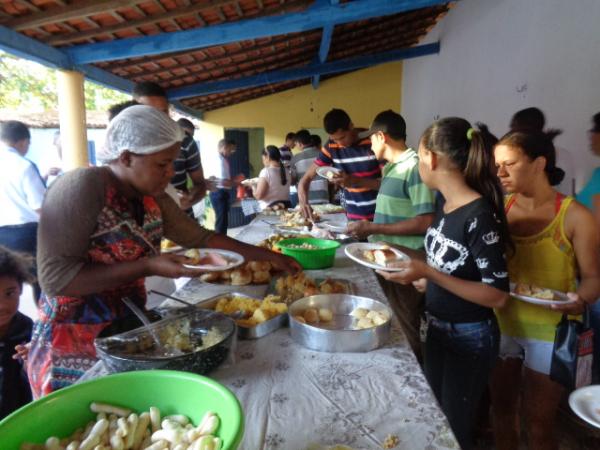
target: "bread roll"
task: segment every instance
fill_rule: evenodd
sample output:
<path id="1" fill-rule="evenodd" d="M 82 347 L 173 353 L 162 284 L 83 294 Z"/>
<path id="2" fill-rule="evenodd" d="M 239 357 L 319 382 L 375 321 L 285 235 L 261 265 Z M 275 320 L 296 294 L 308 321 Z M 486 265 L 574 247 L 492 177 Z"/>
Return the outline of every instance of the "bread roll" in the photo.
<path id="1" fill-rule="evenodd" d="M 255 272 L 270 271 L 272 266 L 270 262 L 268 261 L 252 261 L 247 264 L 247 266 L 250 270 Z"/>
<path id="2" fill-rule="evenodd" d="M 351 313 L 352 316 L 359 319 L 366 317 L 369 312 L 369 310 L 365 308 L 357 307 L 359 308 L 355 308 Z"/>
<path id="3" fill-rule="evenodd" d="M 268 283 L 269 282 L 271 278 L 270 273 L 269 271 L 255 271 L 253 272 L 252 273 L 252 282 L 258 284 Z"/>
<path id="4" fill-rule="evenodd" d="M 209 272 L 203 274 L 199 277 L 201 281 L 206 282 L 214 282 L 219 280 L 220 278 L 220 272 Z"/>
<path id="5" fill-rule="evenodd" d="M 250 284 L 252 281 L 252 272 L 246 269 L 239 269 L 231 271 L 231 285 L 235 285 L 237 286 Z"/>
<path id="6" fill-rule="evenodd" d="M 397 259 L 397 255 L 390 249 L 380 249 L 374 251 L 374 259 L 377 264 L 385 267 L 386 266 Z"/>
<path id="7" fill-rule="evenodd" d="M 224 271 L 218 272 L 221 280 L 229 281 L 231 278 L 231 274 L 232 270 L 228 270 Z"/>
<path id="8" fill-rule="evenodd" d="M 333 314 L 331 310 L 327 308 L 320 308 L 318 312 L 319 320 L 323 322 L 330 322 L 333 318 Z"/>
<path id="9" fill-rule="evenodd" d="M 303 316 L 307 323 L 311 324 L 314 323 L 318 323 L 319 321 L 319 315 L 317 310 L 313 308 L 307 308 L 304 312 Z"/>

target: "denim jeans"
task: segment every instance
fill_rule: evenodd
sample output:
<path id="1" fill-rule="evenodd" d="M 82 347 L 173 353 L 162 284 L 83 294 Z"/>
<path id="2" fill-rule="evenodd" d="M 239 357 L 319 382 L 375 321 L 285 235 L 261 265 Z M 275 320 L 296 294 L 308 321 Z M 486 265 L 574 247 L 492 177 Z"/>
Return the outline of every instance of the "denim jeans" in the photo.
<path id="1" fill-rule="evenodd" d="M 30 270 L 30 273 L 37 278 L 37 273 L 35 261 L 37 249 L 37 236 L 38 222 L 31 222 L 22 225 L 4 226 L 0 227 L 0 245 L 1 245 L 13 251 L 27 254 L 33 257 L 33 265 Z M 34 293 L 36 304 L 39 299 L 41 293 L 38 283 L 33 283 Z"/>
<path id="2" fill-rule="evenodd" d="M 230 190 L 226 189 L 219 189 L 216 191 L 210 193 L 210 200 L 214 210 L 216 218 L 215 231 L 222 234 L 227 234 L 228 224 L 228 218 L 230 206 Z"/>
<path id="3" fill-rule="evenodd" d="M 499 351 L 499 329 L 495 318 L 480 322 L 466 323 L 449 323 L 428 315 L 428 327 L 425 347 L 424 368 L 426 377 L 442 409 L 446 415 L 453 431 L 462 449 L 467 450 L 473 447 L 473 431 L 478 404 L 487 385 Z"/>

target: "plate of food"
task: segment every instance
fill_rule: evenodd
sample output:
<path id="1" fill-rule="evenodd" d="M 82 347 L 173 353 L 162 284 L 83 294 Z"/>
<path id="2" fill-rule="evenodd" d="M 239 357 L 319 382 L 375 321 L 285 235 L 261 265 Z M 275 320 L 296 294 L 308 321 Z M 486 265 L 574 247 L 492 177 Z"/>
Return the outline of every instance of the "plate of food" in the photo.
<path id="1" fill-rule="evenodd" d="M 322 227 L 336 233 L 343 233 L 346 231 L 347 227 L 347 222 L 343 222 L 339 221 L 340 222 L 323 222 Z"/>
<path id="2" fill-rule="evenodd" d="M 409 260 L 409 256 L 397 249 L 384 244 L 372 243 L 353 243 L 345 247 L 345 254 L 350 258 L 356 262 L 367 267 L 378 270 L 393 271 L 401 271 L 405 269 L 394 266 L 398 263 Z"/>
<path id="3" fill-rule="evenodd" d="M 199 279 L 204 282 L 212 284 L 229 285 L 236 286 L 269 284 L 271 280 L 274 269 L 272 265 L 269 261 L 249 261 L 244 264 L 232 269 L 217 271 L 213 271 L 201 275 Z"/>
<path id="4" fill-rule="evenodd" d="M 592 385 L 580 388 L 572 392 L 569 397 L 569 405 L 571 408 L 579 417 L 595 427 L 600 428 L 600 385 Z"/>
<path id="5" fill-rule="evenodd" d="M 244 186 L 251 186 L 258 183 L 259 179 L 258 177 L 254 177 L 256 178 L 251 178 L 241 181 L 241 183 L 240 184 Z"/>
<path id="6" fill-rule="evenodd" d="M 329 166 L 325 166 L 323 167 L 319 167 L 316 171 L 317 175 L 318 175 L 330 181 L 337 175 L 341 173 L 343 171 L 339 169 L 334 167 Z"/>
<path id="7" fill-rule="evenodd" d="M 219 249 L 206 249 L 191 249 L 185 252 L 185 256 L 193 260 L 189 263 L 183 265 L 188 268 L 197 269 L 211 272 L 212 271 L 222 271 L 235 268 L 244 262 L 244 257 L 237 253 L 231 251 Z"/>
<path id="8" fill-rule="evenodd" d="M 302 227 L 311 225 L 315 222 L 320 222 L 321 218 L 315 213 L 312 220 L 305 218 L 300 211 L 289 211 L 280 215 L 280 226 L 297 227 Z"/>
<path id="9" fill-rule="evenodd" d="M 521 283 L 510 283 L 510 292 L 512 296 L 520 300 L 533 304 L 546 306 L 555 305 L 562 305 L 576 302 L 569 298 L 566 293 L 550 289 L 540 287 L 533 284 Z"/>

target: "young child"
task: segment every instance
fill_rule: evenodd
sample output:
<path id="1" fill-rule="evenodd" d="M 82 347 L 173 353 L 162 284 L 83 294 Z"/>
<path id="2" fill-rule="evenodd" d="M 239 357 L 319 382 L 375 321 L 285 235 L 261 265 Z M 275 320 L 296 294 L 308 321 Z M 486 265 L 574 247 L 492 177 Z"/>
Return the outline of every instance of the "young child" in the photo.
<path id="1" fill-rule="evenodd" d="M 32 400 L 30 387 L 23 363 L 27 355 L 27 344 L 31 338 L 33 320 L 18 312 L 19 302 L 23 282 L 32 282 L 26 260 L 20 256 L 0 246 L 0 420 L 4 417 Z"/>
<path id="2" fill-rule="evenodd" d="M 508 298 L 509 285 L 504 244 L 509 241 L 501 189 L 492 168 L 492 154 L 484 129 L 474 130 L 466 120 L 459 118 L 445 118 L 434 123 L 424 132 L 419 145 L 419 172 L 424 183 L 441 193 L 443 201 L 438 202 L 434 219 L 425 236 L 426 262 L 415 258 L 403 264 L 406 270 L 399 272 L 378 271 L 384 278 L 405 284 L 427 280 L 425 302 L 428 327 L 425 348 L 424 367 L 426 377 L 447 418 L 462 449 L 473 449 L 472 434 L 478 403 L 487 385 L 499 351 L 499 330 L 493 308 L 502 308 Z"/>

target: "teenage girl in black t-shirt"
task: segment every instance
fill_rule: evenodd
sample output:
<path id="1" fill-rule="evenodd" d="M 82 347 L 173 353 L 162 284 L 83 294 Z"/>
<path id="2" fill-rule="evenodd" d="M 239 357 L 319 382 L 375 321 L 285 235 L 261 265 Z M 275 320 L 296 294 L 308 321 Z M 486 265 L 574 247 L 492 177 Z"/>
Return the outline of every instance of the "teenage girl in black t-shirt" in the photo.
<path id="1" fill-rule="evenodd" d="M 507 300 L 509 287 L 504 246 L 509 240 L 504 212 L 502 192 L 494 173 L 490 135 L 485 128 L 474 130 L 466 120 L 459 118 L 444 118 L 434 123 L 424 132 L 419 145 L 419 170 L 422 180 L 431 188 L 439 191 L 445 200 L 438 204 L 435 218 L 425 237 L 426 262 L 415 258 L 405 263 L 406 270 L 399 272 L 378 271 L 384 278 L 404 284 L 412 283 L 421 284 L 426 280 L 426 307 L 428 323 L 424 363 L 426 376 L 462 448 L 472 449 L 472 431 L 478 403 L 488 383 L 490 374 L 498 354 L 499 332 L 493 309 L 502 307 Z"/>

